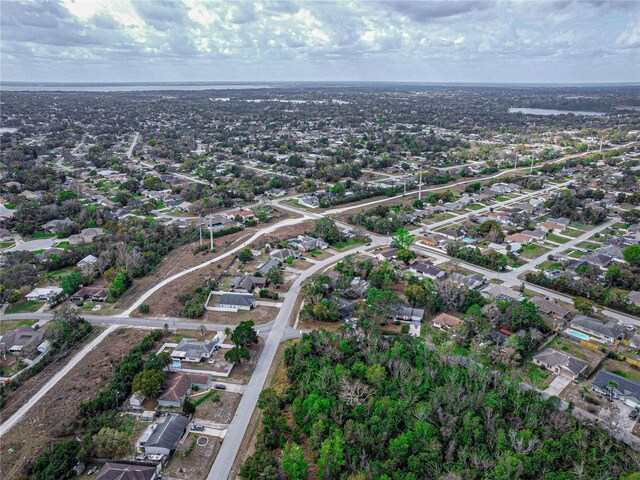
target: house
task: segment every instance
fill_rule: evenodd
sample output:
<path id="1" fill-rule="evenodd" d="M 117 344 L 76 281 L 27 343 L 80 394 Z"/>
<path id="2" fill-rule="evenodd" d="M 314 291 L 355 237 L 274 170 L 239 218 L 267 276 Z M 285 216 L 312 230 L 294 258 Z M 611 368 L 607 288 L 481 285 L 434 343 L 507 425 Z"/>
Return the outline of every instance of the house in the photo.
<path id="1" fill-rule="evenodd" d="M 236 226 L 237 222 L 222 215 L 208 215 L 204 220 L 204 225 L 212 230 L 213 232 Z"/>
<path id="2" fill-rule="evenodd" d="M 260 264 L 256 270 L 256 273 L 260 273 L 262 275 L 266 275 L 273 268 L 280 268 L 281 264 L 277 259 L 273 258 L 269 260 Z"/>
<path id="3" fill-rule="evenodd" d="M 242 293 L 232 293 L 226 292 L 221 295 L 219 300 L 215 303 L 213 307 L 230 311 L 250 310 L 256 307 L 256 301 L 254 295 Z"/>
<path id="4" fill-rule="evenodd" d="M 337 302 L 338 306 L 338 311 L 343 319 L 347 319 L 353 316 L 357 305 L 357 300 L 348 300 L 342 297 L 335 295 L 328 296 L 329 300 Z"/>
<path id="5" fill-rule="evenodd" d="M 520 233 L 531 237 L 536 241 L 543 241 L 546 237 L 546 232 L 545 232 L 541 230 L 525 230 Z"/>
<path id="6" fill-rule="evenodd" d="M 630 338 L 629 345 L 631 348 L 640 349 L 640 333 L 636 333 L 631 339 Z"/>
<path id="7" fill-rule="evenodd" d="M 160 466 L 152 466 L 137 464 L 129 464 L 110 462 L 106 462 L 95 479 L 98 480 L 156 480 L 158 477 Z"/>
<path id="8" fill-rule="evenodd" d="M 408 307 L 400 307 L 396 312 L 394 316 L 395 318 L 400 320 L 417 321 L 421 321 L 425 313 L 424 309 L 420 309 Z"/>
<path id="9" fill-rule="evenodd" d="M 90 266 L 96 263 L 98 259 L 94 256 L 90 254 L 85 257 L 79 261 L 76 265 L 77 266 L 81 268 L 85 268 Z"/>
<path id="10" fill-rule="evenodd" d="M 300 257 L 301 253 L 297 250 L 290 249 L 286 247 L 285 249 L 275 250 L 269 253 L 271 258 L 280 261 L 278 262 L 283 262 L 290 258 L 296 259 Z"/>
<path id="11" fill-rule="evenodd" d="M 14 330 L 9 331 L 0 338 L 0 353 L 8 352 L 12 354 L 18 354 L 27 355 L 34 351 L 36 351 L 47 335 L 48 330 L 37 330 L 30 326 L 21 326 Z"/>
<path id="12" fill-rule="evenodd" d="M 598 254 L 610 257 L 616 260 L 623 260 L 624 258 L 623 253 L 623 249 L 618 246 L 614 245 L 605 245 L 595 250 L 595 253 Z"/>
<path id="13" fill-rule="evenodd" d="M 390 260 L 388 259 L 394 258 L 398 250 L 397 248 L 390 248 L 390 249 L 377 253 L 376 257 L 381 261 Z"/>
<path id="14" fill-rule="evenodd" d="M 26 300 L 48 301 L 63 292 L 63 290 L 61 287 L 51 286 L 49 287 L 42 287 L 36 288 L 26 295 Z"/>
<path id="15" fill-rule="evenodd" d="M 543 232 L 550 232 L 554 231 L 558 232 L 562 232 L 567 228 L 563 225 L 558 223 L 547 221 L 546 222 L 538 224 L 538 229 L 542 231 Z"/>
<path id="16" fill-rule="evenodd" d="M 283 189 L 278 189 L 272 188 L 274 189 L 267 190 L 265 193 L 270 196 L 279 197 L 285 196 L 287 193 L 287 191 Z"/>
<path id="17" fill-rule="evenodd" d="M 596 253 L 592 253 L 581 257 L 581 260 L 588 263 L 588 264 L 596 266 L 600 268 L 606 268 L 613 260 L 613 258 L 609 256 Z"/>
<path id="18" fill-rule="evenodd" d="M 42 229 L 51 233 L 59 233 L 69 228 L 76 226 L 76 223 L 68 218 L 63 219 L 58 219 L 52 220 L 42 225 Z"/>
<path id="19" fill-rule="evenodd" d="M 9 231 L 9 230 L 2 228 L 0 228 L 0 242 L 9 242 L 13 241 L 13 236 Z"/>
<path id="20" fill-rule="evenodd" d="M 133 393 L 129 400 L 129 404 L 134 407 L 141 407 L 146 398 L 146 396 L 140 391 Z"/>
<path id="21" fill-rule="evenodd" d="M 564 321 L 568 320 L 570 315 L 570 310 L 563 307 L 557 304 L 556 302 L 548 300 L 542 297 L 536 296 L 531 299 L 531 302 L 537 306 L 539 312 L 545 315 L 555 318 L 559 320 Z"/>
<path id="22" fill-rule="evenodd" d="M 569 219 L 564 217 L 560 217 L 558 218 L 548 218 L 547 220 L 548 222 L 552 222 L 563 226 L 565 229 L 569 227 L 570 223 Z"/>
<path id="23" fill-rule="evenodd" d="M 437 233 L 432 233 L 434 234 L 430 234 L 424 235 L 424 238 L 422 239 L 422 243 L 428 246 L 438 247 L 436 246 L 438 246 L 447 240 L 447 237 Z"/>
<path id="24" fill-rule="evenodd" d="M 483 286 L 486 280 L 481 274 L 475 274 L 463 275 L 459 273 L 453 273 L 449 275 L 448 280 L 452 283 L 459 287 L 465 286 L 471 289 L 477 289 Z"/>
<path id="25" fill-rule="evenodd" d="M 143 445 L 145 453 L 163 455 L 169 456 L 176 448 L 181 438 L 186 431 L 189 423 L 189 418 L 180 414 L 169 414 L 165 419 L 163 423 L 151 425 L 149 428 L 155 427 L 149 437 L 145 440 Z"/>
<path id="26" fill-rule="evenodd" d="M 640 291 L 630 291 L 626 298 L 626 301 L 632 303 L 637 306 L 640 306 Z"/>
<path id="27" fill-rule="evenodd" d="M 109 294 L 109 289 L 105 286 L 88 286 L 84 287 L 69 297 L 72 302 L 79 303 L 83 302 L 88 299 L 94 302 L 104 302 L 107 298 Z"/>
<path id="28" fill-rule="evenodd" d="M 519 302 L 525 298 L 523 294 L 508 287 L 501 285 L 493 284 L 488 287 L 484 289 L 482 293 L 499 300 L 504 300 L 515 301 Z"/>
<path id="29" fill-rule="evenodd" d="M 233 220 L 239 217 L 241 218 L 243 222 L 245 221 L 254 219 L 255 217 L 252 211 L 248 210 L 237 210 L 239 211 L 228 212 L 224 214 L 225 217 L 231 220 Z"/>
<path id="30" fill-rule="evenodd" d="M 179 203 L 176 207 L 176 209 L 186 213 L 188 213 L 191 209 L 193 205 L 193 203 L 185 201 L 181 202 L 183 203 Z"/>
<path id="31" fill-rule="evenodd" d="M 314 238 L 306 235 L 300 235 L 296 238 L 287 240 L 290 247 L 295 248 L 303 252 L 306 252 L 316 250 L 323 250 L 328 248 L 329 244 L 323 240 L 318 238 Z"/>
<path id="32" fill-rule="evenodd" d="M 636 408 L 640 407 L 640 381 L 635 380 L 631 380 L 605 370 L 601 370 L 598 374 L 596 378 L 592 383 L 593 390 L 604 395 L 610 396 L 621 401 L 632 408 Z"/>
<path id="33" fill-rule="evenodd" d="M 514 233 L 516 234 L 509 235 L 505 237 L 505 242 L 510 243 L 518 243 L 522 245 L 527 245 L 533 241 L 535 237 L 522 233 Z"/>
<path id="34" fill-rule="evenodd" d="M 442 234 L 446 236 L 455 240 L 462 240 L 465 236 L 466 234 L 463 230 L 459 229 L 449 229 L 443 231 Z"/>
<path id="35" fill-rule="evenodd" d="M 301 205 L 309 207 L 314 209 L 319 207 L 319 198 L 315 195 L 304 195 L 304 196 L 298 199 L 298 203 Z"/>
<path id="36" fill-rule="evenodd" d="M 182 372 L 168 374 L 164 390 L 158 399 L 158 405 L 163 407 L 176 408 L 181 408 L 185 400 L 190 394 L 194 386 L 204 389 L 209 389 L 211 382 L 211 376 L 206 374 Z"/>
<path id="37" fill-rule="evenodd" d="M 88 243 L 92 242 L 94 238 L 98 236 L 103 234 L 103 230 L 100 228 L 84 228 L 80 233 L 69 236 L 68 240 L 70 244 L 74 245 L 84 243 Z"/>
<path id="38" fill-rule="evenodd" d="M 432 325 L 436 328 L 446 330 L 456 326 L 460 324 L 461 320 L 457 317 L 452 315 L 447 314 L 443 312 L 434 318 L 432 320 Z"/>
<path id="39" fill-rule="evenodd" d="M 591 317 L 579 313 L 571 322 L 571 327 L 587 333 L 608 344 L 613 344 L 618 339 L 622 339 L 623 335 L 623 329 L 618 324 L 610 323 L 605 323 Z"/>
<path id="40" fill-rule="evenodd" d="M 256 288 L 265 288 L 267 285 L 267 279 L 264 277 L 257 277 L 249 275 L 245 275 L 241 277 L 234 277 L 231 282 L 230 286 L 231 290 L 237 292 L 250 293 Z"/>
<path id="41" fill-rule="evenodd" d="M 533 363 L 543 367 L 551 371 L 555 374 L 569 379 L 574 380 L 580 375 L 584 373 L 589 366 L 588 362 L 551 348 L 545 348 L 533 358 Z"/>
<path id="42" fill-rule="evenodd" d="M 171 354 L 172 359 L 189 362 L 194 362 L 198 363 L 204 359 L 210 358 L 214 351 L 217 344 L 217 339 L 206 341 L 201 341 L 191 338 L 182 338 Z"/>
<path id="43" fill-rule="evenodd" d="M 433 280 L 443 278 L 445 275 L 445 271 L 444 271 L 430 263 L 424 262 L 415 262 L 409 267 L 409 271 L 416 275 L 428 278 Z"/>

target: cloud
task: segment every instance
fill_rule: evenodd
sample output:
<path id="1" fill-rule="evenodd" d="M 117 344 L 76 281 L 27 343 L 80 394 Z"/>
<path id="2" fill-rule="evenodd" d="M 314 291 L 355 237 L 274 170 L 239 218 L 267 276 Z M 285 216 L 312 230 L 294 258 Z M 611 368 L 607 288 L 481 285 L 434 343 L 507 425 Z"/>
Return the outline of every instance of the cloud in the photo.
<path id="1" fill-rule="evenodd" d="M 2 3 L 0 52 L 3 79 L 66 80 L 80 70 L 88 81 L 231 79 L 335 80 L 350 79 L 377 80 L 472 81 L 555 81 L 574 73 L 576 81 L 640 81 L 640 34 L 637 21 L 640 2 L 564 1 L 392 1 L 294 1 L 265 0 L 247 1 L 195 0 L 166 1 L 146 0 L 65 0 L 42 2 L 16 0 Z"/>

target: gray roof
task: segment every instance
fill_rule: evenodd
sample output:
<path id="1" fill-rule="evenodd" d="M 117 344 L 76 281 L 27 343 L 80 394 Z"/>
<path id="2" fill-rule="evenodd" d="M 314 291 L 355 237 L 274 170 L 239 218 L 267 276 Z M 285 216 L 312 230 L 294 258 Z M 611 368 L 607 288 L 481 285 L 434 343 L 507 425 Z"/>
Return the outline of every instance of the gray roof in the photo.
<path id="1" fill-rule="evenodd" d="M 570 310 L 559 305 L 553 301 L 547 300 L 541 297 L 536 297 L 531 298 L 531 302 L 535 304 L 542 313 L 549 314 L 551 313 L 560 315 L 560 316 L 564 317 L 570 314 Z"/>
<path id="2" fill-rule="evenodd" d="M 224 305 L 249 306 L 253 305 L 255 301 L 255 297 L 251 294 L 237 293 L 229 293 L 227 292 L 222 294 L 220 299 L 217 303 Z"/>
<path id="3" fill-rule="evenodd" d="M 615 339 L 622 335 L 623 331 L 619 325 L 612 323 L 604 323 L 591 317 L 581 314 L 580 314 L 575 317 L 571 323 L 572 326 L 580 327 L 600 334 Z"/>
<path id="4" fill-rule="evenodd" d="M 101 470 L 95 480 L 151 480 L 156 473 L 157 467 L 141 465 L 107 462 Z"/>
<path id="5" fill-rule="evenodd" d="M 534 357 L 534 360 L 555 367 L 557 366 L 566 368 L 575 375 L 577 375 L 581 373 L 588 367 L 589 363 L 585 361 L 551 348 L 545 348 Z"/>
<path id="6" fill-rule="evenodd" d="M 176 447 L 189 422 L 188 417 L 178 414 L 171 414 L 163 423 L 159 424 L 149 438 L 145 443 L 145 447 L 153 447 L 164 448 L 172 450 Z"/>
<path id="7" fill-rule="evenodd" d="M 597 253 L 594 253 L 581 257 L 581 260 L 593 265 L 602 266 L 606 266 L 610 264 L 614 260 L 610 256 Z"/>
<path id="8" fill-rule="evenodd" d="M 277 259 L 274 258 L 267 261 L 262 264 L 258 267 L 256 271 L 261 273 L 261 274 L 265 273 L 265 274 L 269 272 L 273 267 L 279 267 L 280 263 Z"/>
<path id="9" fill-rule="evenodd" d="M 616 382 L 618 386 L 614 389 L 619 395 L 623 395 L 626 397 L 631 397 L 640 400 L 640 381 L 630 380 L 605 370 L 599 372 L 596 378 L 593 382 L 593 385 L 603 388 L 608 386 L 610 381 Z"/>
<path id="10" fill-rule="evenodd" d="M 185 357 L 197 357 L 201 358 L 211 354 L 217 342 L 212 340 L 210 341 L 200 341 L 190 338 L 183 338 L 174 349 L 174 351 L 185 352 Z"/>

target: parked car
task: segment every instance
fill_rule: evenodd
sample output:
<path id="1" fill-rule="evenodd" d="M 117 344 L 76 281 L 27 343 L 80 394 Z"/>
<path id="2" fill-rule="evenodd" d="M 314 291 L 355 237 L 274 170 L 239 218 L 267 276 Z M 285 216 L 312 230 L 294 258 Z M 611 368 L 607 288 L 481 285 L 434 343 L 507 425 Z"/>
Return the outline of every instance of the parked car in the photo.
<path id="1" fill-rule="evenodd" d="M 634 409 L 629 414 L 629 418 L 633 420 L 636 420 L 638 417 L 638 411 Z"/>
<path id="2" fill-rule="evenodd" d="M 191 430 L 194 431 L 204 431 L 205 427 L 203 425 L 195 424 L 191 426 Z"/>
<path id="3" fill-rule="evenodd" d="M 88 470 L 87 475 L 92 475 L 98 470 L 98 466 L 93 466 Z"/>
<path id="4" fill-rule="evenodd" d="M 214 389 L 221 390 L 225 390 L 227 389 L 226 385 L 222 384 L 215 384 L 214 387 Z"/>

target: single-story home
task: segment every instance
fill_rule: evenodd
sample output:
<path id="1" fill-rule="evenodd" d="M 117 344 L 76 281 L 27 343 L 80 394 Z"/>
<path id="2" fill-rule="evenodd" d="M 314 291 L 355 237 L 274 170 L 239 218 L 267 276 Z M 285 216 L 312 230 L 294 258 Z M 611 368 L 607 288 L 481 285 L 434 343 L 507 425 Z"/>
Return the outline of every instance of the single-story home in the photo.
<path id="1" fill-rule="evenodd" d="M 88 286 L 84 287 L 72 295 L 71 294 L 70 300 L 77 303 L 82 302 L 85 300 L 90 299 L 95 302 L 102 302 L 106 300 L 109 294 L 109 289 L 105 286 Z"/>
<path id="2" fill-rule="evenodd" d="M 201 341 L 191 338 L 183 338 L 173 350 L 171 357 L 172 359 L 181 361 L 198 363 L 204 359 L 210 358 L 214 351 L 217 344 L 217 340 Z"/>
<path id="3" fill-rule="evenodd" d="M 531 302 L 537 306 L 539 312 L 563 321 L 568 319 L 570 315 L 570 310 L 559 305 L 556 302 L 545 299 L 545 298 L 536 296 L 531 299 Z"/>
<path id="4" fill-rule="evenodd" d="M 636 306 L 640 306 L 640 291 L 630 291 L 626 298 L 627 302 L 635 304 Z"/>
<path id="5" fill-rule="evenodd" d="M 0 353 L 8 352 L 12 354 L 21 354 L 25 356 L 38 349 L 48 335 L 48 330 L 37 330 L 30 326 L 25 325 L 5 333 L 0 339 Z"/>
<path id="6" fill-rule="evenodd" d="M 51 233 L 58 233 L 68 228 L 73 227 L 77 224 L 68 218 L 58 219 L 52 220 L 42 225 L 42 229 Z"/>
<path id="7" fill-rule="evenodd" d="M 299 235 L 298 237 L 287 240 L 287 241 L 291 247 L 299 250 L 305 252 L 316 250 L 323 250 L 328 248 L 329 244 L 320 238 L 316 238 L 305 235 Z"/>
<path id="8" fill-rule="evenodd" d="M 456 326 L 460 324 L 461 320 L 457 317 L 443 312 L 434 318 L 432 320 L 432 325 L 436 328 L 446 330 Z"/>
<path id="9" fill-rule="evenodd" d="M 579 330 L 599 339 L 601 341 L 608 344 L 613 344 L 615 340 L 622 339 L 624 333 L 622 328 L 617 324 L 609 322 L 608 323 L 602 322 L 594 318 L 579 313 L 570 323 L 571 328 Z"/>
<path id="10" fill-rule="evenodd" d="M 633 408 L 640 408 L 640 381 L 628 379 L 605 370 L 601 370 L 598 374 L 596 378 L 592 383 L 593 390 L 605 395 L 609 395 L 618 400 Z"/>
<path id="11" fill-rule="evenodd" d="M 424 316 L 425 311 L 424 309 L 420 309 L 408 307 L 400 307 L 395 314 L 395 318 L 400 320 L 417 321 L 421 321 Z"/>
<path id="12" fill-rule="evenodd" d="M 169 414 L 165 419 L 163 423 L 151 425 L 149 428 L 153 428 L 151 435 L 145 440 L 143 445 L 145 453 L 150 454 L 156 454 L 169 456 L 176 448 L 181 438 L 186 431 L 189 423 L 189 417 L 179 414 Z"/>
<path id="13" fill-rule="evenodd" d="M 459 287 L 465 286 L 472 289 L 477 289 L 484 285 L 486 279 L 482 275 L 477 273 L 475 274 L 464 275 L 459 273 L 453 273 L 448 276 L 448 281 L 454 284 Z"/>
<path id="14" fill-rule="evenodd" d="M 585 372 L 589 365 L 588 362 L 551 348 L 545 348 L 533 358 L 533 363 L 537 365 L 542 366 L 557 375 L 573 380 Z"/>
<path id="15" fill-rule="evenodd" d="M 77 266 L 81 268 L 87 267 L 92 265 L 96 263 L 98 259 L 94 256 L 90 254 L 85 257 L 79 261 L 76 265 Z"/>
<path id="16" fill-rule="evenodd" d="M 230 286 L 231 290 L 237 292 L 250 293 L 256 288 L 265 288 L 267 285 L 267 278 L 263 277 L 257 277 L 249 275 L 245 275 L 240 277 L 234 277 L 231 282 Z"/>
<path id="17" fill-rule="evenodd" d="M 496 284 L 493 284 L 484 289 L 482 293 L 487 295 L 493 298 L 500 300 L 520 301 L 525 298 L 522 293 L 505 286 Z"/>
<path id="18" fill-rule="evenodd" d="M 271 259 L 259 265 L 256 270 L 256 273 L 260 273 L 261 275 L 265 275 L 273 268 L 280 268 L 281 264 L 281 262 L 275 258 L 271 258 Z"/>
<path id="19" fill-rule="evenodd" d="M 505 242 L 510 243 L 518 243 L 522 245 L 527 245 L 533 241 L 535 237 L 522 233 L 514 233 L 516 234 L 512 234 L 505 237 Z"/>
<path id="20" fill-rule="evenodd" d="M 162 465 L 153 466 L 138 464 L 130 464 L 110 462 L 106 462 L 95 479 L 98 480 L 154 480 L 158 478 L 158 475 Z"/>
<path id="21" fill-rule="evenodd" d="M 398 250 L 397 248 L 391 248 L 384 251 L 377 253 L 376 257 L 381 261 L 390 260 L 388 259 L 394 258 Z"/>
<path id="22" fill-rule="evenodd" d="M 209 389 L 211 382 L 211 376 L 206 374 L 191 373 L 185 372 L 179 372 L 177 373 L 170 373 L 167 377 L 164 390 L 158 399 L 158 406 L 165 407 L 180 408 L 184 403 L 185 399 L 189 396 L 194 386 L 204 389 Z"/>
<path id="23" fill-rule="evenodd" d="M 442 278 L 446 275 L 445 271 L 444 271 L 430 263 L 424 262 L 415 262 L 409 266 L 409 271 L 414 274 L 423 277 L 429 278 L 433 280 Z"/>
<path id="24" fill-rule="evenodd" d="M 284 249 L 274 250 L 270 252 L 270 257 L 281 262 L 285 261 L 289 258 L 293 258 L 295 259 L 300 257 L 301 255 L 300 251 L 287 248 Z"/>
<path id="25" fill-rule="evenodd" d="M 256 298 L 251 294 L 226 292 L 221 295 L 219 300 L 215 302 L 214 307 L 217 308 L 234 311 L 243 310 L 250 310 L 256 307 Z"/>
<path id="26" fill-rule="evenodd" d="M 36 288 L 26 295 L 26 299 L 28 300 L 47 301 L 62 293 L 63 289 L 61 287 L 52 286 L 48 287 L 42 287 Z"/>

